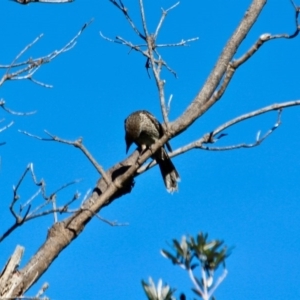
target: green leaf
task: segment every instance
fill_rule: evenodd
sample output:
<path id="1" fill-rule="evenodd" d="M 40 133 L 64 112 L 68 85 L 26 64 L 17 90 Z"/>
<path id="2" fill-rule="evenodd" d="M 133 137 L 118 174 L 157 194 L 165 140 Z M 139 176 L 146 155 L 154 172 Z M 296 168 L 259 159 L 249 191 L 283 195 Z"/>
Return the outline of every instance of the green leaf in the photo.
<path id="1" fill-rule="evenodd" d="M 179 255 L 180 253 L 180 256 L 183 256 L 184 255 L 183 250 L 181 247 L 180 243 L 176 240 L 174 239 L 173 241 L 174 247 L 176 250 Z"/>
<path id="2" fill-rule="evenodd" d="M 157 295 L 156 293 L 156 289 L 153 282 L 151 276 L 149 279 L 150 284 L 148 284 L 142 280 L 142 285 L 147 296 L 149 300 L 158 300 L 156 296 Z"/>
<path id="3" fill-rule="evenodd" d="M 201 297 L 203 297 L 203 294 L 199 291 L 194 288 L 192 288 L 192 291 L 196 294 Z"/>
<path id="4" fill-rule="evenodd" d="M 175 289 L 170 289 L 172 288 L 168 285 L 163 285 L 162 281 L 160 278 L 156 287 L 151 277 L 149 279 L 149 284 L 145 282 L 142 279 L 142 285 L 147 296 L 149 300 L 175 300 L 175 298 L 173 296 Z"/>
<path id="5" fill-rule="evenodd" d="M 161 250 L 161 254 L 165 257 L 171 260 L 173 264 L 178 264 L 176 265 L 180 264 L 180 262 L 177 258 L 167 251 L 165 250 Z"/>

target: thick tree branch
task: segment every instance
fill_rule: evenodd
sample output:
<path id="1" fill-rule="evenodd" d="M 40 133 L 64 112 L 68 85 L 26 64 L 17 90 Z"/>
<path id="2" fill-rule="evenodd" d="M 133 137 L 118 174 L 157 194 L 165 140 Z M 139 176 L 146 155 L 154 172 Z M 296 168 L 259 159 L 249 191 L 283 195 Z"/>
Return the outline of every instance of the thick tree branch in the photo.
<path id="1" fill-rule="evenodd" d="M 187 129 L 193 122 L 207 111 L 216 101 L 209 101 L 209 100 L 220 83 L 226 71 L 231 60 L 242 42 L 254 24 L 266 3 L 266 0 L 253 0 L 252 3 L 246 13 L 241 22 L 224 48 L 216 64 L 205 83 L 203 87 L 193 101 L 180 117 L 172 123 L 170 128 L 171 136 L 174 136 Z"/>
<path id="2" fill-rule="evenodd" d="M 61 222 L 55 223 L 50 229 L 45 242 L 26 265 L 26 266 L 19 270 L 18 275 L 14 274 L 12 279 L 14 284 L 7 294 L 16 297 L 25 293 L 32 284 L 37 281 L 42 274 L 46 271 L 55 259 L 83 230 L 88 222 L 104 207 L 120 197 L 130 192 L 134 184 L 133 179 L 137 175 L 137 171 L 151 155 L 161 147 L 172 137 L 187 129 L 193 122 L 215 103 L 216 100 L 211 101 L 213 93 L 221 83 L 228 69 L 229 64 L 241 43 L 255 22 L 267 0 L 253 0 L 252 4 L 235 32 L 226 45 L 215 67 L 208 78 L 204 86 L 196 97 L 193 102 L 181 116 L 167 128 L 165 135 L 145 152 L 141 154 L 137 151 L 123 161 L 117 164 L 105 172 L 108 180 L 100 179 L 91 196 L 83 204 L 81 209 L 68 218 Z M 160 72 L 162 66 L 161 57 L 156 57 L 157 61 L 154 60 L 154 55 L 158 55 L 153 42 L 153 37 L 148 34 L 147 26 L 143 28 L 148 47 L 148 57 L 154 67 Z M 141 6 L 142 21 L 146 24 L 143 6 Z M 202 143 L 209 142 L 206 134 Z M 165 123 L 168 124 L 168 120 L 164 117 L 167 111 L 163 112 Z M 120 0 L 120 8 L 124 7 Z"/>
<path id="3" fill-rule="evenodd" d="M 202 89 L 188 108 L 184 113 L 177 121 L 172 129 L 173 130 L 178 131 L 176 135 L 184 130 L 221 98 L 234 74 L 237 68 L 244 63 L 258 51 L 260 47 L 268 41 L 281 38 L 292 39 L 298 35 L 300 28 L 298 19 L 300 8 L 295 5 L 293 1 L 291 1 L 295 10 L 295 20 L 296 26 L 295 31 L 292 35 L 286 34 L 278 34 L 274 35 L 268 34 L 262 34 L 254 44 L 243 56 L 236 60 L 230 61 L 241 43 L 245 37 L 247 33 L 251 28 L 266 2 L 265 0 L 254 0 L 251 6 L 247 12 L 241 23 L 227 44 L 222 53 L 214 69 L 207 80 Z M 216 90 L 221 81 L 223 76 L 225 77 L 218 90 Z"/>

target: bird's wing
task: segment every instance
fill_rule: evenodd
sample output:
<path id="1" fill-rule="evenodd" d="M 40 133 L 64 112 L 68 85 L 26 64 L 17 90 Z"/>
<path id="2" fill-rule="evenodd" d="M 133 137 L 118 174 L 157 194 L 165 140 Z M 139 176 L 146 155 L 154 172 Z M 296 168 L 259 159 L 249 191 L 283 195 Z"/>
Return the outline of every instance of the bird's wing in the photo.
<path id="1" fill-rule="evenodd" d="M 147 111 L 143 111 L 149 118 L 152 121 L 159 133 L 159 135 L 161 138 L 164 134 L 164 130 L 163 127 L 159 121 L 149 112 Z M 172 149 L 169 142 L 167 142 L 166 145 L 167 149 L 171 152 L 172 152 Z"/>

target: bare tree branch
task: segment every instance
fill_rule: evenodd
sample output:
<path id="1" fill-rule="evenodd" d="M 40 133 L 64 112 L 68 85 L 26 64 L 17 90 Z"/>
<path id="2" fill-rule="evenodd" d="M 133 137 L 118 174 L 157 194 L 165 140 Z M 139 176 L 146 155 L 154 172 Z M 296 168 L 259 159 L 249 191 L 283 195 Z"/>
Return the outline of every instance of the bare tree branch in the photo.
<path id="1" fill-rule="evenodd" d="M 106 171 L 107 180 L 103 177 L 99 180 L 91 195 L 82 205 L 82 209 L 78 210 L 71 216 L 60 222 L 55 223 L 50 229 L 47 237 L 44 243 L 30 260 L 23 268 L 19 270 L 17 275 L 13 275 L 14 284 L 6 294 L 16 296 L 24 294 L 33 283 L 37 281 L 55 259 L 84 229 L 86 225 L 101 209 L 120 197 L 130 192 L 134 184 L 133 179 L 137 175 L 137 171 L 151 156 L 156 151 L 164 145 L 168 140 L 186 130 L 189 126 L 215 103 L 218 99 L 212 97 L 219 87 L 222 87 L 222 80 L 227 78 L 229 83 L 231 77 L 228 72 L 235 72 L 230 63 L 238 48 L 256 21 L 267 0 L 253 0 L 246 14 L 228 42 L 204 86 L 190 105 L 177 120 L 168 124 L 167 114 L 167 110 L 164 106 L 164 94 L 159 92 L 164 119 L 167 129 L 164 136 L 149 148 L 141 154 L 137 151 L 123 161 L 117 164 Z M 157 87 L 161 83 L 162 91 L 164 83 L 160 76 L 160 72 L 163 66 L 161 58 L 155 46 L 155 41 L 152 36 L 148 34 L 147 25 L 143 26 L 148 49 L 148 57 L 147 62 L 151 67 L 155 66 L 157 74 Z M 206 135 L 201 139 L 201 144 L 212 142 L 218 128 L 215 132 Z M 300 104 L 295 102 L 289 105 L 285 103 L 269 109 L 269 111 Z M 140 0 L 141 13 L 144 24 L 146 24 L 144 9 L 142 0 Z M 47 257 L 49 264 L 44 264 L 39 257 Z M 125 7 L 120 0 L 118 3 L 121 9 Z M 225 90 L 226 86 L 223 83 L 223 89 L 222 94 Z M 138 51 L 139 47 L 130 47 Z M 177 155 L 175 151 L 171 156 Z M 264 113 L 267 111 L 258 113 L 256 115 Z M 111 0 L 115 4 L 118 2 Z"/>
<path id="2" fill-rule="evenodd" d="M 149 37 L 149 33 L 148 32 L 146 20 L 145 15 L 143 3 L 143 0 L 139 0 L 140 10 L 142 22 L 142 24 L 144 32 L 146 39 L 146 41 L 148 44 L 147 37 Z"/>
<path id="3" fill-rule="evenodd" d="M 26 52 L 36 43 L 38 42 L 43 35 L 38 36 L 34 41 L 26 46 L 14 59 L 11 64 L 7 65 L 1 65 L 0 68 L 7 69 L 5 73 L 0 80 L 0 86 L 4 84 L 5 81 L 10 80 L 22 80 L 27 79 L 35 83 L 44 87 L 51 88 L 52 86 L 41 82 L 34 79 L 33 76 L 37 70 L 38 71 L 41 66 L 50 62 L 54 59 L 61 54 L 70 50 L 76 45 L 78 39 L 84 30 L 91 24 L 93 20 L 92 20 L 87 23 L 83 25 L 83 26 L 77 34 L 63 47 L 59 50 L 56 50 L 43 57 L 32 59 L 31 58 L 26 61 L 21 63 L 17 63 L 17 60 Z M 20 68 L 13 72 L 9 72 L 14 68 Z M 22 3 L 27 5 L 28 3 Z"/>
<path id="4" fill-rule="evenodd" d="M 0 129 L 0 133 L 4 131 L 13 125 L 14 123 L 12 120 L 9 124 L 1 128 Z"/>
<path id="5" fill-rule="evenodd" d="M 156 45 L 156 48 L 171 47 L 176 47 L 189 46 L 188 44 L 189 42 L 193 42 L 199 40 L 199 38 L 197 37 L 196 38 L 192 38 L 185 40 L 183 38 L 180 42 L 176 43 L 159 44 Z"/>
<path id="6" fill-rule="evenodd" d="M 170 11 L 176 7 L 181 3 L 179 2 L 176 3 L 172 6 L 169 8 L 165 10 L 162 8 L 161 7 L 162 13 L 162 15 L 160 20 L 158 24 L 155 32 L 154 37 L 156 39 L 160 30 L 165 19 L 169 11 Z"/>
<path id="7" fill-rule="evenodd" d="M 45 130 L 45 133 L 51 137 L 49 138 L 42 138 L 38 136 L 29 133 L 21 130 L 19 130 L 19 132 L 42 141 L 54 141 L 65 144 L 74 146 L 75 147 L 80 149 L 93 165 L 101 175 L 108 185 L 110 181 L 108 177 L 107 177 L 103 168 L 94 158 L 90 153 L 85 147 L 82 142 L 83 140 L 84 139 L 80 138 L 74 141 L 70 141 L 62 139 L 49 133 L 49 132 Z"/>
<path id="8" fill-rule="evenodd" d="M 100 220 L 104 222 L 113 227 L 120 226 L 127 226 L 130 224 L 126 223 L 120 223 L 116 221 L 110 221 L 106 219 L 105 219 L 98 214 L 94 215 Z"/>
<path id="9" fill-rule="evenodd" d="M 255 147 L 259 145 L 270 135 L 280 126 L 281 122 L 281 114 L 282 110 L 278 110 L 278 117 L 277 121 L 274 125 L 264 136 L 260 137 L 260 131 L 257 133 L 255 142 L 251 144 L 242 143 L 242 144 L 235 145 L 223 147 L 213 147 L 203 146 L 203 144 L 197 147 L 200 149 L 213 151 L 217 151 L 232 150 L 242 148 L 251 148 Z"/>
<path id="10" fill-rule="evenodd" d="M 1 271 L 0 276 L 0 291 L 2 291 L 6 288 L 7 284 L 7 283 L 16 271 L 20 264 L 24 251 L 24 247 L 18 246 L 17 246 L 14 252 L 7 262 L 3 270 Z"/>
<path id="11" fill-rule="evenodd" d="M 0 99 L 0 107 L 7 112 L 13 115 L 24 116 L 26 116 L 31 115 L 36 113 L 36 111 L 24 113 L 25 112 L 16 112 L 6 107 L 5 106 L 6 103 L 5 102 L 3 99 Z"/>
<path id="12" fill-rule="evenodd" d="M 50 214 L 54 214 L 54 217 L 57 223 L 57 218 L 56 213 L 73 213 L 75 212 L 68 209 L 69 205 L 79 198 L 80 194 L 76 192 L 71 200 L 64 205 L 60 207 L 56 207 L 56 203 L 53 208 L 46 211 L 40 211 L 48 205 L 54 202 L 58 193 L 62 190 L 70 186 L 79 182 L 79 180 L 75 180 L 69 183 L 63 185 L 54 192 L 47 196 L 45 189 L 45 182 L 42 180 L 37 182 L 33 169 L 33 165 L 29 164 L 20 178 L 15 187 L 13 187 L 13 198 L 9 208 L 11 212 L 15 219 L 15 223 L 3 233 L 0 237 L 0 243 L 13 232 L 17 228 L 26 222 L 33 219 Z M 15 211 L 14 207 L 17 201 L 21 198 L 18 192 L 28 172 L 31 174 L 32 180 L 35 185 L 39 187 L 39 188 L 24 204 L 20 205 L 19 214 Z M 44 201 L 44 202 L 32 210 L 31 209 L 33 200 L 37 198 L 38 195 L 41 195 Z M 21 214 L 25 208 L 25 212 L 22 217 Z"/>
<path id="13" fill-rule="evenodd" d="M 116 6 L 124 15 L 128 21 L 130 25 L 137 35 L 144 40 L 146 40 L 145 36 L 138 30 L 128 13 L 128 9 L 123 5 L 122 1 L 119 0 L 119 4 L 116 0 L 109 0 L 112 4 Z"/>
<path id="14" fill-rule="evenodd" d="M 257 52 L 263 44 L 264 44 L 268 41 L 275 39 L 285 38 L 287 39 L 291 39 L 297 36 L 299 32 L 300 28 L 298 21 L 299 11 L 299 7 L 295 6 L 294 2 L 291 0 L 295 10 L 295 20 L 296 26 L 295 31 L 292 35 L 286 34 L 282 34 L 272 35 L 268 33 L 262 34 L 254 44 L 250 48 L 247 52 L 238 59 L 229 62 L 225 73 L 223 81 L 218 89 L 213 94 L 207 102 L 207 106 L 210 107 L 217 101 L 222 97 L 234 74 L 236 70 Z"/>
<path id="15" fill-rule="evenodd" d="M 49 285 L 46 281 L 46 283 L 44 283 L 40 290 L 38 292 L 36 296 L 36 298 L 40 298 L 45 292 L 49 287 Z"/>
<path id="16" fill-rule="evenodd" d="M 201 148 L 204 143 L 210 143 L 214 142 L 214 137 L 226 129 L 243 121 L 260 115 L 272 111 L 279 111 L 289 107 L 296 106 L 300 105 L 300 100 L 295 100 L 297 101 L 293 101 L 285 102 L 277 104 L 273 104 L 257 110 L 240 116 L 234 119 L 223 124 L 213 131 L 204 135 L 203 137 L 198 140 L 191 143 L 185 146 L 175 150 L 171 153 L 170 152 L 170 157 L 176 156 L 183 153 L 195 148 Z"/>
<path id="17" fill-rule="evenodd" d="M 160 29 L 161 29 L 163 22 L 168 12 L 176 7 L 179 3 L 179 2 L 175 4 L 168 9 L 166 11 L 162 9 L 162 15 L 159 21 L 154 34 L 149 34 L 145 14 L 143 0 L 139 0 L 140 10 L 143 29 L 143 35 L 139 32 L 130 17 L 130 24 L 139 36 L 141 38 L 146 41 L 146 45 L 142 44 L 138 45 L 127 41 L 123 38 L 118 35 L 115 40 L 106 37 L 100 32 L 101 37 L 108 41 L 113 42 L 127 46 L 131 49 L 137 51 L 147 58 L 146 65 L 147 72 L 150 67 L 152 69 L 157 87 L 159 92 L 159 97 L 161 109 L 164 122 L 167 129 L 169 125 L 168 114 L 168 110 L 166 106 L 165 99 L 165 95 L 164 90 L 165 80 L 161 79 L 161 73 L 162 67 L 165 67 L 172 73 L 176 76 L 176 74 L 167 64 L 162 58 L 158 52 L 158 48 L 167 47 L 171 47 L 186 46 L 190 42 L 195 41 L 199 38 L 194 38 L 182 41 L 178 43 L 162 44 L 157 44 L 156 40 Z M 116 1 L 110 0 L 115 6 L 123 12 L 127 19 L 129 18 L 127 10 L 124 6 L 122 2 L 118 3 Z M 143 49 L 146 47 L 145 51 Z"/>
<path id="18" fill-rule="evenodd" d="M 174 136 L 185 130 L 197 119 L 201 116 L 215 103 L 217 99 L 210 100 L 214 92 L 219 85 L 227 70 L 229 64 L 237 50 L 251 28 L 256 21 L 266 2 L 266 0 L 253 0 L 247 12 L 247 17 L 242 19 L 239 25 L 225 46 L 215 66 L 211 72 L 203 87 L 193 101 L 178 119 L 171 123 L 169 133 L 169 137 Z"/>

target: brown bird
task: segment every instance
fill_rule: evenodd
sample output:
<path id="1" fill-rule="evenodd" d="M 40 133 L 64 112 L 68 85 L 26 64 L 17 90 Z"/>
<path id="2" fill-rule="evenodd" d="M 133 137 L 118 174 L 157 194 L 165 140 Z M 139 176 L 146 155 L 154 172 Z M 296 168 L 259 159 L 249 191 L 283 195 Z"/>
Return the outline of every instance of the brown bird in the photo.
<path id="1" fill-rule="evenodd" d="M 138 145 L 141 149 L 143 151 L 147 149 L 158 140 L 163 136 L 164 132 L 162 125 L 158 121 L 152 114 L 145 110 L 141 110 L 135 112 L 128 116 L 125 122 L 125 129 L 126 133 L 125 137 L 126 145 L 126 154 L 133 142 Z M 173 192 L 178 190 L 178 183 L 177 183 L 180 179 L 179 175 L 176 169 L 163 146 L 152 155 L 153 160 L 154 158 L 158 164 L 166 187 L 169 192 Z M 169 143 L 167 141 L 166 145 L 169 151 L 172 151 Z"/>

